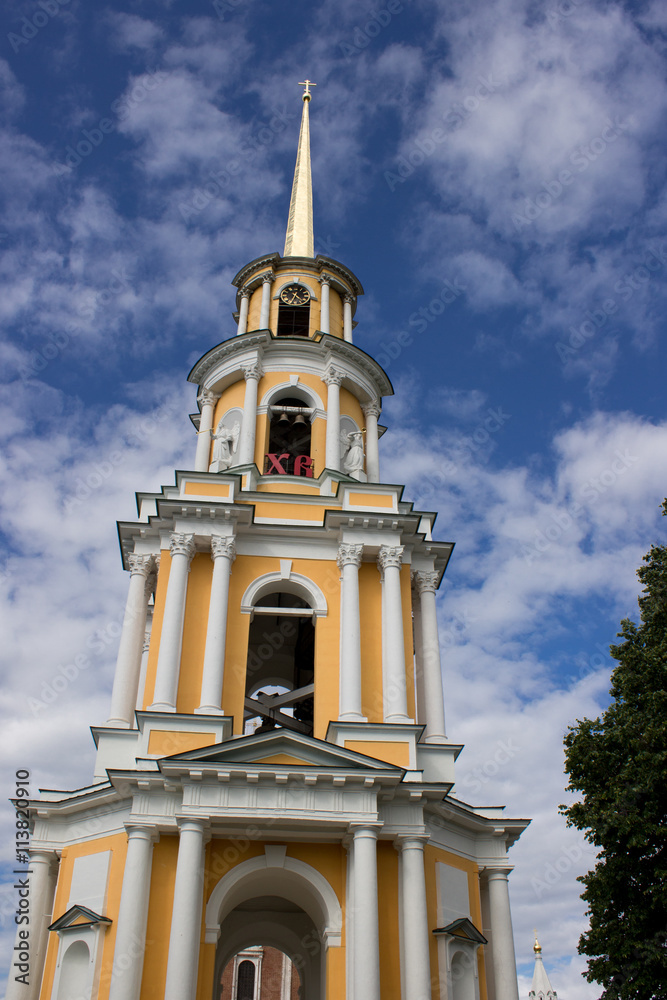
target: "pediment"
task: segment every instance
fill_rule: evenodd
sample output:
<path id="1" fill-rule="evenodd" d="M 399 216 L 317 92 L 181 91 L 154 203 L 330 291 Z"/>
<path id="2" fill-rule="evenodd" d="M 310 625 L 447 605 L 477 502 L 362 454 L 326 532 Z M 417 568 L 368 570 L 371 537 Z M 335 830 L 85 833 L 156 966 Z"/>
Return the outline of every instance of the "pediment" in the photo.
<path id="1" fill-rule="evenodd" d="M 111 920 L 80 904 L 74 904 L 59 918 L 47 927 L 49 931 L 59 931 L 74 927 L 88 926 L 98 924 L 112 924 Z"/>
<path id="2" fill-rule="evenodd" d="M 365 771 L 394 771 L 398 776 L 403 772 L 402 768 L 376 760 L 361 753 L 285 729 L 231 740 L 212 746 L 174 755 L 162 760 L 171 764 L 180 762 L 194 766 L 208 766 L 255 765 L 268 768 L 310 767 Z"/>
<path id="3" fill-rule="evenodd" d="M 445 927 L 434 929 L 433 934 L 446 934 L 473 942 L 476 944 L 487 944 L 487 939 L 477 929 L 469 918 L 463 917 L 453 921 Z"/>

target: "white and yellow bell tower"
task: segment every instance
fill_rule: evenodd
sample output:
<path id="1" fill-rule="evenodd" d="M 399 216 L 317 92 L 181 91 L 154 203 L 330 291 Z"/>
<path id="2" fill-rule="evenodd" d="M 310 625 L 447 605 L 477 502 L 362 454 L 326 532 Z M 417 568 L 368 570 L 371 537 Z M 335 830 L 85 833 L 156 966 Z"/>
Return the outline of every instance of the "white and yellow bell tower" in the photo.
<path id="1" fill-rule="evenodd" d="M 119 526 L 123 563 L 129 574 L 129 590 L 108 722 L 93 728 L 98 760 L 91 785 L 69 792 L 53 791 L 32 802 L 30 983 L 10 977 L 10 1000 L 221 1000 L 222 971 L 234 957 L 247 978 L 235 987 L 237 1000 L 258 999 L 250 980 L 257 946 L 278 948 L 293 961 L 303 1000 L 518 1000 L 508 889 L 508 849 L 528 823 L 505 818 L 501 807 L 474 807 L 455 798 L 455 761 L 462 748 L 446 736 L 435 596 L 454 546 L 432 539 L 435 514 L 413 510 L 399 486 L 382 481 L 378 450 L 380 403 L 393 389 L 380 365 L 353 343 L 353 318 L 363 286 L 347 266 L 314 252 L 309 127 L 310 80 L 305 82 L 301 129 L 284 252 L 255 258 L 237 273 L 237 333 L 203 355 L 188 377 L 199 388 L 195 463 L 158 494 L 138 494 L 139 519 Z"/>

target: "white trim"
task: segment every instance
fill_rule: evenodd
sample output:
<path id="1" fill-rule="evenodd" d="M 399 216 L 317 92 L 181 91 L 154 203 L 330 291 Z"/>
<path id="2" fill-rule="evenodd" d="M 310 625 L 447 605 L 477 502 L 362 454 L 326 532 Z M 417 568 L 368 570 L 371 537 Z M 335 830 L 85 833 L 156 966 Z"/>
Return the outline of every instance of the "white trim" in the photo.
<path id="1" fill-rule="evenodd" d="M 217 943 L 220 932 L 220 924 L 232 910 L 250 894 L 255 886 L 261 887 L 262 895 L 279 895 L 301 907 L 311 919 L 323 937 L 325 948 L 340 946 L 342 929 L 342 911 L 337 895 L 327 880 L 313 867 L 297 859 L 286 856 L 282 865 L 271 865 L 269 856 L 263 855 L 241 863 L 221 878 L 211 893 L 205 915 L 205 943 Z"/>
<path id="2" fill-rule="evenodd" d="M 309 399 L 308 406 L 324 413 L 326 412 L 326 408 L 322 399 L 315 391 L 304 383 L 300 382 L 294 383 L 291 379 L 267 390 L 262 397 L 259 403 L 259 407 L 268 407 L 273 404 L 273 400 L 286 392 L 290 393 L 296 398 L 301 395 L 305 396 Z"/>
<path id="3" fill-rule="evenodd" d="M 271 572 L 263 575 L 255 579 L 247 588 L 242 598 L 240 610 L 245 614 L 252 614 L 256 601 L 260 599 L 264 592 L 269 592 L 273 589 L 301 597 L 309 602 L 315 616 L 327 616 L 327 603 L 323 592 L 315 583 L 303 575 L 291 572 L 289 580 L 285 580 L 280 572 Z"/>

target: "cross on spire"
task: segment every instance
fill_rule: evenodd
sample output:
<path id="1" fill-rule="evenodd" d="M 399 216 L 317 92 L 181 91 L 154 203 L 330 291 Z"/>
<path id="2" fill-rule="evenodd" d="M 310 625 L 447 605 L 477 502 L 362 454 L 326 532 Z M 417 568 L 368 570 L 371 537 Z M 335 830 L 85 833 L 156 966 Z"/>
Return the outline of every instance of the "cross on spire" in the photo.
<path id="1" fill-rule="evenodd" d="M 305 86 L 305 91 L 303 95 L 303 101 L 310 101 L 311 95 L 309 87 L 318 85 L 306 78 L 306 80 L 297 84 L 300 86 Z"/>

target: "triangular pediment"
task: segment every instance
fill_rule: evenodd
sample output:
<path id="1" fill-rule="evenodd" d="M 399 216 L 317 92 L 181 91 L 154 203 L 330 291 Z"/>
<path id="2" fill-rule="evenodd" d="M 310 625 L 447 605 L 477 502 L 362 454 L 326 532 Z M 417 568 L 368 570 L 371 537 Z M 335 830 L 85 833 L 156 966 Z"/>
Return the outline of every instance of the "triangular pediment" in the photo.
<path id="1" fill-rule="evenodd" d="M 460 938 L 471 941 L 477 944 L 487 944 L 487 939 L 477 929 L 469 918 L 466 917 L 455 920 L 446 926 L 441 928 L 436 928 L 432 933 L 439 934 L 448 934 Z"/>
<path id="2" fill-rule="evenodd" d="M 50 925 L 48 929 L 51 931 L 60 931 L 72 927 L 76 927 L 87 926 L 97 924 L 111 924 L 111 920 L 80 904 L 74 904 L 59 918 Z"/>
<path id="3" fill-rule="evenodd" d="M 280 729 L 270 732 L 231 740 L 209 747 L 174 755 L 163 760 L 172 764 L 179 762 L 195 767 L 200 766 L 253 765 L 269 768 L 307 767 L 367 771 L 393 771 L 400 775 L 404 769 L 377 760 L 355 751 L 285 729 Z"/>

